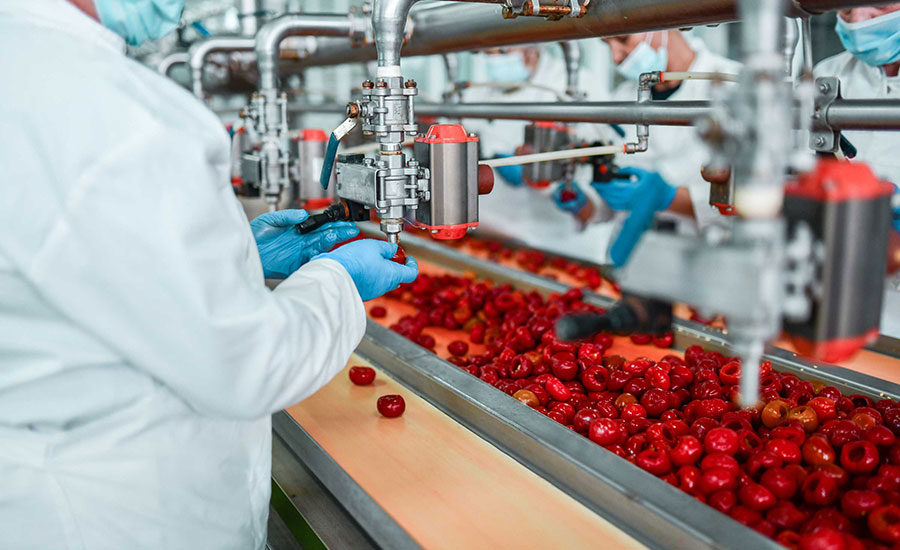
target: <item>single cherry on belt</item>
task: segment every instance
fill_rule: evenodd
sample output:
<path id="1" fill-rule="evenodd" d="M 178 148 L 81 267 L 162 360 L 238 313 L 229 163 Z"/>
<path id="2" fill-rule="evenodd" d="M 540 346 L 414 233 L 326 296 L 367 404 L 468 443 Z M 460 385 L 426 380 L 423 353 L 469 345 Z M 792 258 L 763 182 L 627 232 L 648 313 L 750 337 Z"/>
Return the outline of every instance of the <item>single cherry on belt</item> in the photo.
<path id="1" fill-rule="evenodd" d="M 380 414 L 388 418 L 400 417 L 405 411 L 405 402 L 402 396 L 394 394 L 390 394 L 379 397 L 377 401 L 377 409 Z"/>
<path id="2" fill-rule="evenodd" d="M 362 386 L 371 384 L 374 381 L 376 373 L 371 367 L 363 366 L 352 366 L 349 371 L 349 377 L 353 384 Z"/>

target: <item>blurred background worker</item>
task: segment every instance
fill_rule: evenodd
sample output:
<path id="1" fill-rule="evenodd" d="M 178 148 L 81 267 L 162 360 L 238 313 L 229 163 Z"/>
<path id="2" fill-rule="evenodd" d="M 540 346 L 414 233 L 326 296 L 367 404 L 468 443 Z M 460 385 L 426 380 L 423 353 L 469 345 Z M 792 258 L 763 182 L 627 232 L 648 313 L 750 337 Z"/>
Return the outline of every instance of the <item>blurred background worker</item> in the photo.
<path id="1" fill-rule="evenodd" d="M 403 266 L 389 261 L 397 247 L 381 241 L 358 241 L 326 253 L 335 243 L 358 233 L 348 223 L 329 226 L 311 236 L 298 236 L 293 226 L 307 217 L 305 211 L 279 211 L 248 222 L 229 185 L 229 140 L 218 118 L 179 85 L 125 56 L 125 43 L 134 45 L 168 34 L 180 20 L 182 0 L 0 0 L 0 117 L 4 122 L 0 148 L 12 160 L 0 185 L 0 427 L 0 546 L 7 549 L 194 548 L 263 549 L 270 493 L 271 414 L 312 394 L 341 370 L 365 330 L 363 302 L 417 277 L 415 260 Z M 264 276 L 287 278 L 272 292 L 264 284 Z"/>
<path id="2" fill-rule="evenodd" d="M 618 163 L 636 168 L 621 172 L 628 177 L 606 184 L 592 185 L 584 195 L 565 201 L 556 193 L 556 202 L 563 209 L 578 214 L 581 218 L 597 220 L 596 198 L 592 196 L 591 189 L 614 211 L 631 211 L 641 203 L 652 211 L 667 211 L 682 221 L 693 219 L 689 226 L 701 228 L 722 218 L 719 212 L 709 204 L 709 185 L 699 174 L 707 156 L 706 148 L 693 127 L 655 126 L 650 130 L 649 151 L 617 157 Z M 613 91 L 613 101 L 633 101 L 637 98 L 638 81 L 641 74 L 655 71 L 678 72 L 713 72 L 736 75 L 740 68 L 740 63 L 711 52 L 699 38 L 689 38 L 680 31 L 670 30 L 605 38 L 617 70 L 626 80 Z M 708 80 L 664 81 L 651 88 L 652 99 L 677 101 L 706 100 L 710 99 L 712 82 Z M 593 233 L 602 243 L 609 242 L 614 232 L 615 224 L 603 223 Z M 625 126 L 627 142 L 636 142 L 635 126 Z M 605 246 L 595 246 L 598 261 L 603 259 Z M 630 234 L 629 240 L 636 240 L 636 236 Z"/>
<path id="3" fill-rule="evenodd" d="M 848 99 L 900 99 L 900 2 L 876 7 L 857 8 L 839 11 L 835 30 L 846 51 L 824 60 L 814 68 L 815 77 L 834 76 L 840 78 L 841 96 Z M 857 150 L 857 155 L 854 160 L 867 162 L 879 177 L 895 184 L 900 184 L 900 134 L 893 132 L 846 131 L 842 133 Z M 885 294 L 881 324 L 881 333 L 900 337 L 900 294 L 897 290 L 900 279 L 895 278 Z M 894 226 L 900 232 L 900 208 L 894 208 Z M 895 205 L 899 197 L 895 194 Z"/>
<path id="4" fill-rule="evenodd" d="M 528 245 L 571 256 L 589 258 L 585 253 L 593 247 L 593 236 L 582 231 L 577 220 L 555 208 L 547 198 L 552 188 L 542 189 L 530 187 L 523 179 L 523 171 L 521 165 L 497 168 L 495 172 L 499 180 L 491 194 L 480 197 L 479 232 L 515 239 Z M 462 103 L 486 102 L 499 103 L 553 103 L 567 99 L 567 68 L 558 43 L 541 46 L 530 46 L 487 51 L 480 54 L 485 82 L 475 82 L 462 92 Z M 479 135 L 480 157 L 485 159 L 515 155 L 523 143 L 525 128 L 529 123 L 521 120 L 464 119 L 463 126 Z M 579 91 L 584 90 L 581 100 L 600 100 L 607 84 L 600 81 L 597 73 L 582 63 L 577 76 Z M 576 124 L 569 127 L 576 142 L 588 143 L 611 138 L 611 131 L 602 125 Z M 590 181 L 591 168 L 582 165 L 573 176 L 586 186 Z M 580 48 L 580 43 L 569 43 L 572 48 Z"/>

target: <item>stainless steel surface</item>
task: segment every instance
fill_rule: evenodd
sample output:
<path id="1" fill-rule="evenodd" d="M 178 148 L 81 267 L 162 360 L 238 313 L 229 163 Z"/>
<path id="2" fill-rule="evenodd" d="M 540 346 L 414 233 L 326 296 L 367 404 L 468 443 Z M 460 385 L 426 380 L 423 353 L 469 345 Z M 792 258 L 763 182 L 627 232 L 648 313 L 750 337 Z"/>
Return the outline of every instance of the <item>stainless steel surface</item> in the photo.
<path id="1" fill-rule="evenodd" d="M 430 173 L 430 200 L 421 202 L 416 210 L 416 221 L 429 226 L 446 226 L 473 223 L 478 221 L 477 142 L 415 144 L 415 156 Z"/>
<path id="2" fill-rule="evenodd" d="M 170 72 L 174 66 L 181 64 L 187 64 L 190 58 L 189 54 L 186 52 L 172 52 L 161 60 L 157 67 L 158 72 L 163 75 L 168 77 Z"/>
<path id="3" fill-rule="evenodd" d="M 559 124 L 543 124 L 533 123 L 525 127 L 522 149 L 516 154 L 530 154 L 556 151 L 573 148 L 572 139 L 567 128 Z M 566 167 L 572 164 L 571 160 L 530 163 L 522 166 L 522 178 L 526 183 L 547 185 L 560 181 L 564 176 Z"/>
<path id="4" fill-rule="evenodd" d="M 558 21 L 548 21 L 538 18 L 503 19 L 502 6 L 489 4 L 457 3 L 449 5 L 417 6 L 410 11 L 412 35 L 402 49 L 402 56 L 428 55 L 537 42 L 546 42 L 619 35 L 662 29 L 687 27 L 736 21 L 737 13 L 735 0 L 604 0 L 591 3 L 585 16 L 581 18 L 566 17 Z M 304 61 L 308 66 L 315 66 L 368 61 L 376 59 L 376 50 L 373 46 L 353 47 L 342 40 L 320 40 L 315 51 Z M 792 4 L 791 15 L 798 16 L 807 11 L 818 12 L 836 9 L 890 3 L 885 0 L 797 0 Z"/>
<path id="5" fill-rule="evenodd" d="M 206 59 L 209 54 L 215 52 L 254 51 L 255 41 L 254 37 L 238 36 L 216 36 L 206 38 L 192 44 L 188 51 L 193 94 L 200 99 L 204 99 L 203 82 L 203 71 Z"/>
<path id="6" fill-rule="evenodd" d="M 409 12 L 412 6 L 418 0 L 375 0 L 372 17 L 377 55 L 378 77 L 391 77 L 400 76 L 400 52 L 404 42 L 406 25 Z"/>
<path id="7" fill-rule="evenodd" d="M 416 549 L 420 547 L 335 461 L 292 417 L 282 410 L 274 415 L 272 421 L 275 450 L 281 443 L 292 455 L 295 463 L 302 464 L 327 490 L 347 516 L 355 521 L 361 531 L 368 539 L 362 548 L 371 546 L 399 550 Z M 282 461 L 277 469 L 273 463 L 273 473 L 280 481 L 288 478 L 282 474 L 285 463 Z M 351 535 L 349 540 L 363 540 L 351 533 L 332 533 L 331 538 L 343 535 Z M 288 470 L 287 476 L 303 476 L 303 471 L 292 473 Z M 327 543 L 328 533 L 316 533 Z M 337 543 L 336 548 L 357 548 L 357 546 L 343 546 Z M 344 523 L 348 528 L 352 528 L 353 524 Z M 304 515 L 308 521 L 315 519 Z M 286 466 L 293 466 L 289 461 Z M 338 518 L 332 517 L 332 521 Z"/>

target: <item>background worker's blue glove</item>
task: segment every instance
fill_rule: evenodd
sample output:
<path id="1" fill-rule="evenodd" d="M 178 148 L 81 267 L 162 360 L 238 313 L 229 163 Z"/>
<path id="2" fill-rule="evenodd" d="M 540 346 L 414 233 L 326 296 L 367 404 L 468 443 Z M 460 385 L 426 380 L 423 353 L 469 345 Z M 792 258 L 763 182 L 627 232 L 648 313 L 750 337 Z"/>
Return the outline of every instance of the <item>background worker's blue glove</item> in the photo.
<path id="1" fill-rule="evenodd" d="M 371 300 L 397 288 L 402 283 L 412 283 L 418 275 L 418 263 L 412 256 L 407 257 L 406 264 L 402 265 L 391 260 L 399 245 L 375 239 L 362 239 L 347 244 L 331 252 L 318 255 L 314 259 L 331 259 L 341 264 L 351 276 L 363 301 Z"/>
<path id="2" fill-rule="evenodd" d="M 677 188 L 668 184 L 658 173 L 632 167 L 619 168 L 618 174 L 629 179 L 616 179 L 609 183 L 594 184 L 593 187 L 608 205 L 615 211 L 627 210 L 631 211 L 610 249 L 610 257 L 615 267 L 624 265 L 643 234 L 652 224 L 655 213 L 667 209 L 675 198 Z"/>
<path id="3" fill-rule="evenodd" d="M 892 217 L 893 227 L 900 233 L 900 186 L 894 184 L 895 191 L 893 195 L 891 200 L 892 212 Z"/>
<path id="4" fill-rule="evenodd" d="M 330 222 L 305 235 L 298 234 L 295 230 L 295 226 L 308 218 L 308 213 L 301 209 L 291 209 L 262 214 L 250 222 L 251 230 L 256 241 L 265 277 L 278 279 L 287 277 L 315 256 L 331 249 L 335 244 L 357 236 L 359 231 L 355 224 L 348 222 Z"/>
<path id="5" fill-rule="evenodd" d="M 564 184 L 559 184 L 552 194 L 553 200 L 557 207 L 564 211 L 577 215 L 584 208 L 587 203 L 587 197 L 583 191 L 576 185 L 572 185 L 568 190 Z M 574 198 L 567 200 L 563 200 L 563 193 L 567 191 L 574 194 Z"/>
<path id="6" fill-rule="evenodd" d="M 500 177 L 513 187 L 518 187 L 522 185 L 523 181 L 523 169 L 522 165 L 514 165 L 512 166 L 505 166 L 495 167 L 494 169 Z M 498 154 L 496 158 L 507 158 L 513 155 L 505 154 Z"/>

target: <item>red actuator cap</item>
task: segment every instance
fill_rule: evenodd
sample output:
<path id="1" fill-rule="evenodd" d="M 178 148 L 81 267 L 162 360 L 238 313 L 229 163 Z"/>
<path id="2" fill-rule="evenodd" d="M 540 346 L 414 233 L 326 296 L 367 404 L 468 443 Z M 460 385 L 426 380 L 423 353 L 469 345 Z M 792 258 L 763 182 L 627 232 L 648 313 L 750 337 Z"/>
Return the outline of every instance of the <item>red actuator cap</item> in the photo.
<path id="1" fill-rule="evenodd" d="M 894 190 L 893 185 L 879 180 L 867 164 L 859 162 L 844 162 L 833 159 L 821 159 L 813 171 L 798 178 L 797 182 L 786 186 L 785 191 L 786 195 L 801 197 L 821 201 L 838 202 L 852 200 L 866 200 L 892 194 Z"/>
<path id="2" fill-rule="evenodd" d="M 435 124 L 430 127 L 424 136 L 420 136 L 415 139 L 416 142 L 433 144 L 434 143 L 452 143 L 477 142 L 478 138 L 474 136 L 469 136 L 463 126 L 458 124 Z"/>
<path id="3" fill-rule="evenodd" d="M 553 129 L 564 132 L 568 132 L 568 128 L 564 125 L 560 123 L 551 121 L 537 121 L 533 124 L 539 128 L 546 128 Z"/>
<path id="4" fill-rule="evenodd" d="M 319 129 L 302 129 L 298 137 L 299 140 L 307 141 L 326 142 L 328 138 L 323 130 Z"/>

